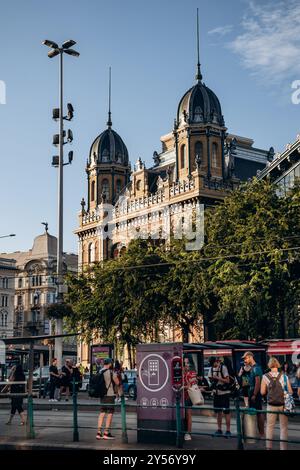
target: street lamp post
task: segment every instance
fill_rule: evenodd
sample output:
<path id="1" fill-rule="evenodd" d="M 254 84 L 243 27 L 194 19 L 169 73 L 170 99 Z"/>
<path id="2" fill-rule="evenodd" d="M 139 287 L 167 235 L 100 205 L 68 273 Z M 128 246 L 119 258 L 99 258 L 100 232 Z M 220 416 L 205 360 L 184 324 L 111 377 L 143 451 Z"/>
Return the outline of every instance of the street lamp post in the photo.
<path id="1" fill-rule="evenodd" d="M 65 41 L 60 48 L 56 42 L 44 39 L 43 44 L 49 47 L 48 57 L 52 58 L 59 55 L 59 110 L 53 109 L 53 120 L 59 118 L 59 134 L 58 139 L 59 153 L 59 157 L 53 157 L 52 165 L 58 168 L 58 229 L 57 252 L 57 303 L 63 303 L 63 167 L 72 162 L 73 156 L 73 152 L 69 152 L 69 162 L 64 164 L 64 159 L 63 148 L 64 144 L 72 142 L 73 138 L 72 132 L 68 130 L 67 142 L 64 142 L 65 135 L 63 125 L 63 120 L 65 119 L 70 121 L 73 117 L 73 108 L 71 104 L 68 104 L 68 116 L 63 116 L 63 53 L 77 57 L 80 53 L 70 48 L 77 43 L 72 40 Z M 55 356 L 60 367 L 62 362 L 62 346 L 63 342 L 62 338 L 56 338 L 55 343 Z M 56 319 L 56 334 L 63 334 L 63 319 Z M 53 144 L 57 146 L 56 136 L 54 136 Z"/>

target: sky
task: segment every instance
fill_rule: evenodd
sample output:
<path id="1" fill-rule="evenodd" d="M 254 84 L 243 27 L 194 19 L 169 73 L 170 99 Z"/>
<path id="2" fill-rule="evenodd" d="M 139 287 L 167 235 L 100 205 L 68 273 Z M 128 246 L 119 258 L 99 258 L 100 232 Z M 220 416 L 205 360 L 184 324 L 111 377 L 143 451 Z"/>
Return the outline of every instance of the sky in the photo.
<path id="1" fill-rule="evenodd" d="M 108 69 L 112 67 L 112 115 L 113 127 L 121 136 L 127 146 L 132 164 L 140 157 L 150 167 L 153 153 L 161 150 L 160 137 L 171 131 L 179 102 L 184 93 L 195 83 L 196 59 L 196 9 L 199 8 L 200 30 L 200 57 L 203 80 L 219 97 L 228 132 L 252 138 L 256 147 L 267 149 L 272 146 L 279 152 L 284 150 L 286 144 L 295 140 L 300 128 L 299 117 L 300 105 L 292 103 L 293 83 L 300 78 L 300 5 L 298 0 L 226 0 L 104 0 L 65 0 L 56 4 L 34 0 L 0 0 L 0 192 L 2 215 L 0 226 L 0 236 L 15 232 L 16 237 L 0 239 L 0 252 L 23 251 L 30 249 L 35 236 L 44 232 L 41 222 L 49 222 L 49 233 L 57 235 L 57 170 L 51 167 L 52 156 L 56 154 L 56 148 L 52 146 L 52 135 L 58 132 L 58 126 L 51 118 L 53 108 L 58 106 L 58 58 L 49 59 L 42 41 L 47 38 L 59 43 L 71 38 L 77 41 L 75 48 L 81 53 L 79 58 L 64 56 L 65 103 L 72 102 L 75 111 L 74 120 L 69 124 L 75 137 L 72 145 L 65 146 L 65 153 L 74 150 L 74 162 L 64 170 L 64 251 L 77 253 L 77 241 L 73 232 L 76 228 L 81 198 L 87 195 L 85 165 L 92 142 L 106 127 L 108 104 Z"/>

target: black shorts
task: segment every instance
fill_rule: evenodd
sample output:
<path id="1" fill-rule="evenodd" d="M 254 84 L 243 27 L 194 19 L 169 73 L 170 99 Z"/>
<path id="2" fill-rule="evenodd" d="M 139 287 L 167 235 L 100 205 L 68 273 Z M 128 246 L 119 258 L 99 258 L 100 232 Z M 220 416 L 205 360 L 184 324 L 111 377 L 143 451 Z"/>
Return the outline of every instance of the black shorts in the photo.
<path id="1" fill-rule="evenodd" d="M 230 412 L 229 407 L 230 409 L 230 394 L 218 395 L 215 394 L 214 397 L 213 401 L 213 405 L 215 409 L 215 412 L 218 413 L 222 411 L 217 409 L 217 408 L 221 408 L 225 409 L 223 411 L 224 414 L 229 414 Z"/>
<path id="2" fill-rule="evenodd" d="M 114 405 L 115 403 L 115 396 L 106 396 L 100 399 L 100 405 L 105 404 L 105 405 L 112 404 Z M 114 413 L 114 407 L 104 406 L 102 407 L 101 408 L 101 412 L 104 413 Z"/>
<path id="3" fill-rule="evenodd" d="M 262 403 L 263 405 L 262 397 L 259 393 L 256 397 L 257 398 L 253 401 L 250 397 L 249 402 L 249 408 L 252 408 L 260 411 L 261 409 L 262 411 Z"/>

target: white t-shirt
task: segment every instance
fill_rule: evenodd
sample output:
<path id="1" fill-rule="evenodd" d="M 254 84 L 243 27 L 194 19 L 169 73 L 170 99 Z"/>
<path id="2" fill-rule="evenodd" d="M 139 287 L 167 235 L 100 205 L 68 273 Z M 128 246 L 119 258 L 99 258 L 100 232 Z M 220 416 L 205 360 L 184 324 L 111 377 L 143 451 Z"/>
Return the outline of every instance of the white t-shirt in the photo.
<path id="1" fill-rule="evenodd" d="M 219 378 L 220 377 L 224 379 L 224 378 L 229 377 L 228 369 L 225 365 L 221 365 L 216 368 L 211 367 L 208 374 L 208 378 L 210 379 L 213 377 Z M 222 390 L 218 389 L 218 386 L 225 385 L 227 385 L 225 383 L 219 380 L 216 382 L 217 381 L 212 381 L 212 383 L 216 383 L 217 385 L 216 394 L 219 395 L 226 395 L 231 393 L 230 390 Z M 221 370 L 222 368 L 222 372 L 221 374 Z"/>
<path id="2" fill-rule="evenodd" d="M 272 371 L 267 374 L 264 374 L 262 378 L 262 380 L 268 387 L 270 383 L 270 381 L 268 375 L 270 375 L 274 378 L 277 378 L 280 373 L 281 372 L 272 372 Z M 284 381 L 284 374 L 282 374 L 279 380 L 280 383 L 283 389 L 284 389 L 285 386 Z M 288 384 L 289 380 L 287 376 L 286 377 L 287 386 L 288 388 Z"/>

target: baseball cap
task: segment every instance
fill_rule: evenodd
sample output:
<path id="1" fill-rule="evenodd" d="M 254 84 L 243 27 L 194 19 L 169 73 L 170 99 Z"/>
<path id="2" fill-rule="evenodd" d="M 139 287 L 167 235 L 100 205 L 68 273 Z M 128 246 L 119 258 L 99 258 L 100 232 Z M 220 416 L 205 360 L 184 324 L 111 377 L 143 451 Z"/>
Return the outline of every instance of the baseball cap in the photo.
<path id="1" fill-rule="evenodd" d="M 247 351 L 247 353 L 246 351 L 242 357 L 242 359 L 246 359 L 244 358 L 248 356 L 254 357 L 254 356 L 253 352 L 249 351 Z"/>
<path id="2" fill-rule="evenodd" d="M 104 361 L 104 365 L 112 364 L 113 362 L 112 358 L 105 358 Z"/>

